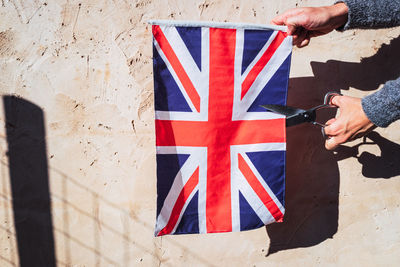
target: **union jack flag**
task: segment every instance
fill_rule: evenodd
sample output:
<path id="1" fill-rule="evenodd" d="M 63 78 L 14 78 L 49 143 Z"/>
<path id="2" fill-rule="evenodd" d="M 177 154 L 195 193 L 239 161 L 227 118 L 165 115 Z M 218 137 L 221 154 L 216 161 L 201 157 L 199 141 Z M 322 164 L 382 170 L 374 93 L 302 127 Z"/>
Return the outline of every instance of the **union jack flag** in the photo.
<path id="1" fill-rule="evenodd" d="M 259 27 L 234 27 L 228 24 L 215 25 L 199 24 L 181 24 L 174 22 L 154 22 L 152 27 L 153 37 L 153 53 L 157 166 L 157 217 L 155 235 L 197 233 L 209 233 L 239 231 L 257 228 L 276 221 L 281 223 L 284 213 L 284 189 L 286 138 L 285 117 L 261 109 L 260 104 L 286 104 L 286 100 L 292 41 L 284 31 Z"/>

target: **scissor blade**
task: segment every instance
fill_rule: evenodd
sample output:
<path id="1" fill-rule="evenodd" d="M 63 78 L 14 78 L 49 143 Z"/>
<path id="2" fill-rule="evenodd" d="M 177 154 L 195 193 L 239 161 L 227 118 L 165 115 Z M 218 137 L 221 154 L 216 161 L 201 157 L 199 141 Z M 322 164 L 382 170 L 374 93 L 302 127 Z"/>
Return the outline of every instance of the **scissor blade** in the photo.
<path id="1" fill-rule="evenodd" d="M 272 112 L 276 113 L 290 117 L 304 112 L 305 110 L 288 106 L 280 105 L 276 105 L 272 104 L 270 105 L 262 105 L 260 106 Z"/>
<path id="2" fill-rule="evenodd" d="M 306 122 L 311 122 L 315 120 L 315 112 L 313 111 L 308 111 L 301 109 L 288 106 L 278 105 L 263 105 L 261 106 L 273 112 L 286 116 L 286 126 L 288 127 L 300 124 Z"/>

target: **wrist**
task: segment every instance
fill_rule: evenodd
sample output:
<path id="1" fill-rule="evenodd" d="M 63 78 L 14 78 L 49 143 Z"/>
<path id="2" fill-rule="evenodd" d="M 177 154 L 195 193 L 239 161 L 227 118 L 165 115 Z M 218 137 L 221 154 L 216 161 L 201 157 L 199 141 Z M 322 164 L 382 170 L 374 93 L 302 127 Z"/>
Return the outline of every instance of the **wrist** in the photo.
<path id="1" fill-rule="evenodd" d="M 342 2 L 340 2 L 328 7 L 328 10 L 330 14 L 331 24 L 335 29 L 336 29 L 346 24 L 346 23 L 348 19 L 348 12 L 349 12 L 348 8 L 346 4 Z"/>

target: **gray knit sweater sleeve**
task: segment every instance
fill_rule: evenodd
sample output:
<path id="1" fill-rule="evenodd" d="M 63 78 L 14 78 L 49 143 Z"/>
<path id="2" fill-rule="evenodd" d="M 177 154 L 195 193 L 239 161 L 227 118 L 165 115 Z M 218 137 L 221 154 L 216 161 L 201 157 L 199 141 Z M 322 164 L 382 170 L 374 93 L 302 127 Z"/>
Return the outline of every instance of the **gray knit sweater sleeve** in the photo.
<path id="1" fill-rule="evenodd" d="M 344 0 L 336 2 L 343 2 L 349 7 L 348 21 L 340 30 L 345 30 L 355 28 L 383 28 L 392 27 L 400 25 L 400 0 Z M 380 127 L 386 127 L 393 122 L 400 119 L 400 77 L 396 80 L 386 82 L 383 88 L 376 92 L 363 98 L 362 101 L 362 106 L 364 111 L 371 122 Z"/>
<path id="2" fill-rule="evenodd" d="M 380 127 L 386 127 L 393 122 L 400 119 L 400 78 L 396 79 L 398 80 L 389 81 L 385 84 L 383 88 L 372 94 L 367 96 L 362 99 L 362 106 L 364 111 L 371 122 Z"/>
<path id="3" fill-rule="evenodd" d="M 346 4 L 349 8 L 348 19 L 347 23 L 343 26 L 343 30 L 355 28 L 385 28 L 392 27 L 400 25 L 400 0 L 343 0 L 338 2 L 342 2 Z"/>

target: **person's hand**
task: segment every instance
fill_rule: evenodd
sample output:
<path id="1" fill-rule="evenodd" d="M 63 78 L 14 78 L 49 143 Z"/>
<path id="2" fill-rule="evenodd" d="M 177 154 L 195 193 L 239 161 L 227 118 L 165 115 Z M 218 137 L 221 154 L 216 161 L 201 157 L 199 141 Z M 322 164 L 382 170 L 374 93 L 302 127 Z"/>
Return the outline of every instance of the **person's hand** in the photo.
<path id="1" fill-rule="evenodd" d="M 271 23 L 278 25 L 286 25 L 288 28 L 288 34 L 293 36 L 293 45 L 297 45 L 299 47 L 304 47 L 310 42 L 310 38 L 326 34 L 342 26 L 347 22 L 348 8 L 345 3 L 338 3 L 332 6 L 316 7 L 307 7 L 290 9 L 274 18 Z"/>
<path id="2" fill-rule="evenodd" d="M 330 150 L 334 149 L 341 144 L 355 139 L 363 136 L 368 133 L 374 128 L 376 127 L 368 118 L 362 109 L 361 100 L 360 98 L 351 97 L 347 96 L 336 96 L 331 99 L 331 103 L 339 108 L 339 116 L 330 120 L 325 123 L 329 126 L 326 126 L 324 130 L 328 138 L 325 144 L 326 149 Z"/>

